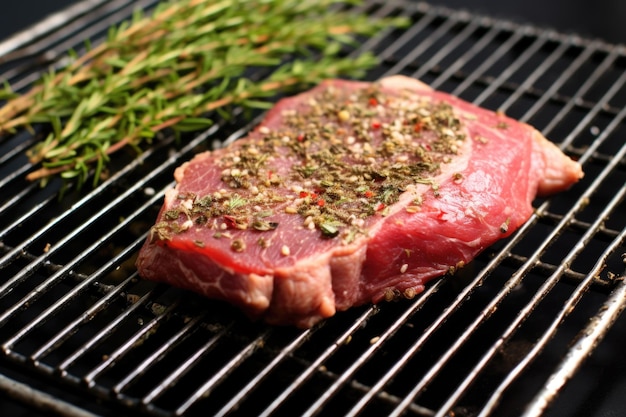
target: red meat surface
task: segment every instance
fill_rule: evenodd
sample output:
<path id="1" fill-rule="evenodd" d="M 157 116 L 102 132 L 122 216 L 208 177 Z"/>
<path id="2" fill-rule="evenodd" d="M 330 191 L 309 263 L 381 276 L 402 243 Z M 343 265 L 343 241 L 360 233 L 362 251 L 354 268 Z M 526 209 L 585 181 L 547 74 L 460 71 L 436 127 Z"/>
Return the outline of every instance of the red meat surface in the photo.
<path id="1" fill-rule="evenodd" d="M 353 306 L 401 297 L 411 298 L 422 291 L 428 281 L 467 264 L 485 248 L 512 233 L 531 216 L 533 198 L 566 189 L 583 176 L 581 168 L 532 127 L 433 89 L 414 79 L 396 75 L 371 83 L 336 80 L 326 81 L 307 92 L 279 101 L 252 133 L 225 148 L 198 155 L 175 170 L 176 187 L 166 192 L 164 204 L 136 263 L 141 277 L 161 281 L 235 304 L 252 318 L 261 318 L 270 323 L 306 327 Z"/>

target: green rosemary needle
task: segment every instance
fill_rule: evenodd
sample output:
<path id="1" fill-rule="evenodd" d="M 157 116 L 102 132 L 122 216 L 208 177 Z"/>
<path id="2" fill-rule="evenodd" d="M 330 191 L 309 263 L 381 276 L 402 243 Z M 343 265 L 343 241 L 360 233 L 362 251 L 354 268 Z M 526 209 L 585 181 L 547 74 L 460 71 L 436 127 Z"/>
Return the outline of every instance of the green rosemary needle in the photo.
<path id="1" fill-rule="evenodd" d="M 161 2 L 150 16 L 134 15 L 132 20 L 110 29 L 107 39 L 79 56 L 70 52 L 71 63 L 63 69 L 49 72 L 25 94 L 15 96 L 7 85 L 0 93 L 8 101 L 0 110 L 0 133 L 41 123 L 51 126 L 47 137 L 28 151 L 29 161 L 42 166 L 28 175 L 28 179 L 46 182 L 53 175 L 76 180 L 80 186 L 91 174 L 95 186 L 112 153 L 129 146 L 140 151 L 159 131 L 169 128 L 180 131 L 201 130 L 212 124 L 215 111 L 221 116 L 228 116 L 227 107 L 236 105 L 251 108 L 266 108 L 272 97 L 288 88 L 310 85 L 323 79 L 342 76 L 358 77 L 375 63 L 374 57 L 366 54 L 355 58 L 342 57 L 341 52 L 344 47 L 357 42 L 360 36 L 372 35 L 383 28 L 406 24 L 404 19 L 374 19 L 352 11 L 340 11 L 340 0 L 181 0 Z M 265 68 L 266 77 L 255 81 L 246 77 L 251 69 Z"/>

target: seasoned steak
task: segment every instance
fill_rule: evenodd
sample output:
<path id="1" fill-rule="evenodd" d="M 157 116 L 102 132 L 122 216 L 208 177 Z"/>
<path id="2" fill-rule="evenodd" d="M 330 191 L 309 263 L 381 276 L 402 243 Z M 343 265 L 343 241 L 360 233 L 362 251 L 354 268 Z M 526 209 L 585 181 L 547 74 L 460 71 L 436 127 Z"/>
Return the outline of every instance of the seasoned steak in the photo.
<path id="1" fill-rule="evenodd" d="M 275 324 L 293 324 L 304 328 L 352 306 L 400 297 L 411 298 L 422 291 L 426 282 L 469 263 L 483 249 L 514 231 L 530 217 L 534 196 L 564 190 L 583 176 L 581 168 L 532 127 L 429 88 L 421 82 L 398 75 L 372 83 L 329 80 L 307 92 L 280 101 L 253 132 L 225 148 L 200 154 L 176 170 L 177 187 L 166 192 L 164 204 L 136 263 L 141 277 L 162 281 L 237 305 L 250 316 Z"/>

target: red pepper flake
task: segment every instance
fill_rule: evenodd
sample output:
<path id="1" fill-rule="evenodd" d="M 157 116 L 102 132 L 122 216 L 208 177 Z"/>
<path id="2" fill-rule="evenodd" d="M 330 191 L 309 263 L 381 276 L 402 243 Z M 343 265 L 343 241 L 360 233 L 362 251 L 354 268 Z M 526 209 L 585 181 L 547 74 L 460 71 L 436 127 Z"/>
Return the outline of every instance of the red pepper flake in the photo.
<path id="1" fill-rule="evenodd" d="M 368 190 L 366 191 L 365 191 L 364 195 L 366 198 L 370 198 L 373 197 L 374 193 L 372 192 L 374 191 Z"/>
<path id="2" fill-rule="evenodd" d="M 306 198 L 309 194 L 308 192 L 304 191 L 300 191 L 299 196 L 301 198 Z"/>
<path id="3" fill-rule="evenodd" d="M 236 221 L 235 217 L 228 215 L 224 215 L 224 219 L 226 224 L 228 228 L 232 228 L 230 229 L 236 228 Z"/>
<path id="4" fill-rule="evenodd" d="M 382 203 L 379 203 L 375 209 L 376 211 L 380 211 L 384 209 L 386 207 L 384 203 L 380 202 Z"/>
<path id="5" fill-rule="evenodd" d="M 420 132 L 423 128 L 423 124 L 422 122 L 419 122 L 415 123 L 413 128 L 415 132 Z"/>
<path id="6" fill-rule="evenodd" d="M 316 200 L 318 197 L 318 195 L 314 193 L 311 193 L 310 196 L 313 200 Z"/>
<path id="7" fill-rule="evenodd" d="M 324 199 L 320 199 L 317 201 L 317 205 L 320 207 L 324 207 L 325 203 L 325 200 Z"/>
<path id="8" fill-rule="evenodd" d="M 304 141 L 305 137 L 304 133 L 300 133 L 297 137 L 297 141 L 302 142 Z"/>
<path id="9" fill-rule="evenodd" d="M 374 97 L 369 98 L 369 102 L 368 100 L 370 106 L 377 106 L 378 104 L 378 100 Z"/>
<path id="10" fill-rule="evenodd" d="M 381 123 L 378 121 L 372 121 L 371 125 L 372 129 L 376 129 L 375 130 L 380 128 L 381 127 Z"/>

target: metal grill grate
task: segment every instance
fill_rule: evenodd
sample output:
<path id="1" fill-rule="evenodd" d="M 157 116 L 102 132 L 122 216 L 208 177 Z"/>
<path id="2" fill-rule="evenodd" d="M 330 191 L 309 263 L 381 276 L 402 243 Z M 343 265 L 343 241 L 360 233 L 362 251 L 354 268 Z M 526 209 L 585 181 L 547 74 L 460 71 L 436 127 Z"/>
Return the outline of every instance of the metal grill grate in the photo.
<path id="1" fill-rule="evenodd" d="M 244 121 L 218 126 L 177 146 L 169 136 L 140 157 L 123 156 L 109 179 L 94 191 L 70 192 L 59 202 L 57 182 L 43 189 L 22 179 L 31 168 L 22 153 L 40 134 L 24 132 L 0 140 L 0 339 L 0 390 L 32 405 L 69 416 L 141 412 L 151 416 L 260 415 L 389 415 L 434 416 L 541 415 L 618 317 L 625 305 L 624 259 L 626 234 L 626 57 L 625 48 L 419 3 L 371 1 L 361 6 L 374 15 L 409 15 L 415 23 L 404 31 L 390 30 L 362 44 L 355 53 L 372 50 L 382 61 L 368 76 L 369 80 L 396 73 L 417 77 L 437 88 L 530 123 L 582 162 L 587 176 L 570 191 L 536 203 L 536 212 L 518 233 L 486 251 L 460 274 L 437 281 L 415 300 L 353 309 L 306 331 L 250 323 L 231 307 L 162 285 L 140 281 L 133 266 L 135 256 L 159 208 L 164 190 L 172 185 L 172 170 L 197 152 L 245 134 Z M 28 37 L 14 38 L 0 44 L 0 75 L 18 88 L 27 87 L 62 52 L 88 38 L 98 39 L 108 25 L 128 16 L 134 7 L 151 7 L 155 1 L 96 0 L 74 8 L 39 27 Z"/>

